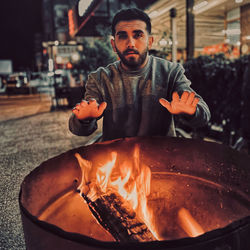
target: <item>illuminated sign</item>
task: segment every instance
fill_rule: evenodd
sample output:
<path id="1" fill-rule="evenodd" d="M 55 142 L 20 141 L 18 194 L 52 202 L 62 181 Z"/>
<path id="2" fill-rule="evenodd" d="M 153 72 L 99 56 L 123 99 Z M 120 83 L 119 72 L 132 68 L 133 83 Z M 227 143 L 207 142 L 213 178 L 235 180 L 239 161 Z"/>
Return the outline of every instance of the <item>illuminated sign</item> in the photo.
<path id="1" fill-rule="evenodd" d="M 78 28 L 77 22 L 75 14 L 75 11 L 72 9 L 71 8 L 68 12 L 68 17 L 69 33 L 71 37 L 73 37 Z"/>
<path id="2" fill-rule="evenodd" d="M 78 52 L 78 46 L 68 45 L 64 45 L 60 46 L 54 46 L 53 48 L 54 52 L 57 56 L 59 55 L 65 57 L 70 56 L 74 53 Z"/>

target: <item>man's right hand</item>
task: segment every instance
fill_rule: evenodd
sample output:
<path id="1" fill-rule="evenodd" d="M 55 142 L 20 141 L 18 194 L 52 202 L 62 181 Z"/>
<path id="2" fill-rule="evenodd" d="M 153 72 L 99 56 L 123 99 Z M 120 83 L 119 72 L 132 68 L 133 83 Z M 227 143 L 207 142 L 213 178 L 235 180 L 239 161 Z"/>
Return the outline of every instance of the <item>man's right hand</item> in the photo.
<path id="1" fill-rule="evenodd" d="M 79 120 L 82 120 L 90 118 L 97 118 L 102 115 L 104 111 L 107 106 L 107 102 L 103 102 L 99 105 L 96 101 L 95 99 L 92 99 L 87 102 L 88 101 L 84 100 L 80 103 L 75 106 L 72 111 Z"/>

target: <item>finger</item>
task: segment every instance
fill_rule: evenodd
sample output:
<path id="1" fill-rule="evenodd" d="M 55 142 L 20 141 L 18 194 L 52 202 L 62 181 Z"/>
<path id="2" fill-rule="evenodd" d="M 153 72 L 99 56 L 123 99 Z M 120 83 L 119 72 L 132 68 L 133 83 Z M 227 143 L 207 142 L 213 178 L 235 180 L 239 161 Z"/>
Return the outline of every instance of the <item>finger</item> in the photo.
<path id="1" fill-rule="evenodd" d="M 73 109 L 72 112 L 77 116 L 79 112 L 77 109 Z"/>
<path id="2" fill-rule="evenodd" d="M 103 102 L 99 105 L 98 110 L 98 114 L 99 116 L 102 115 L 102 114 L 106 108 L 107 107 L 107 103 L 105 102 Z"/>
<path id="3" fill-rule="evenodd" d="M 186 102 L 187 105 L 191 105 L 193 102 L 195 97 L 195 93 L 193 92 L 191 92 L 191 94 L 190 92 Z"/>
<path id="4" fill-rule="evenodd" d="M 73 109 L 78 110 L 79 110 L 80 106 L 80 103 L 77 103 Z"/>
<path id="5" fill-rule="evenodd" d="M 89 104 L 96 103 L 96 99 L 92 98 L 91 97 L 88 101 Z"/>
<path id="6" fill-rule="evenodd" d="M 179 102 L 179 96 L 177 92 L 173 92 L 172 97 L 172 101 L 177 102 Z"/>
<path id="7" fill-rule="evenodd" d="M 88 102 L 88 103 L 91 107 L 96 108 L 98 105 L 95 99 L 90 99 Z"/>
<path id="8" fill-rule="evenodd" d="M 187 100 L 189 96 L 189 92 L 185 91 L 184 91 L 181 96 L 180 100 L 182 103 L 186 103 Z"/>
<path id="9" fill-rule="evenodd" d="M 159 100 L 160 104 L 166 108 L 170 113 L 172 109 L 172 108 L 170 104 L 170 102 L 169 102 L 165 99 L 164 98 L 160 98 Z"/>
<path id="10" fill-rule="evenodd" d="M 86 100 L 82 100 L 80 104 L 80 106 L 85 107 L 88 105 L 87 101 Z"/>
<path id="11" fill-rule="evenodd" d="M 195 97 L 192 103 L 192 106 L 195 107 L 196 107 L 199 101 L 199 98 L 196 97 L 196 99 Z"/>

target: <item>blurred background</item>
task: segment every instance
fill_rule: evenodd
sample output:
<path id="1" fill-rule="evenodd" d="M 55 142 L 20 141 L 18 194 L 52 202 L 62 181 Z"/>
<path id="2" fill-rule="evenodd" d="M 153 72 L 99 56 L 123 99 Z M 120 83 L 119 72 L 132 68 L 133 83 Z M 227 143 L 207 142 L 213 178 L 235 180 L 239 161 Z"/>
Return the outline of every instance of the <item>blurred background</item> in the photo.
<path id="1" fill-rule="evenodd" d="M 32 102 L 26 112 L 24 107 L 18 116 L 32 111 L 31 106 L 44 102 L 40 110 L 49 112 L 60 109 L 70 109 L 81 100 L 85 90 L 84 86 L 88 73 L 100 66 L 104 66 L 116 59 L 110 46 L 111 31 L 110 26 L 112 18 L 119 9 L 127 7 L 137 7 L 147 12 L 152 21 L 152 31 L 155 41 L 150 53 L 168 60 L 181 63 L 185 68 L 187 77 L 192 81 L 192 88 L 198 92 L 205 100 L 211 109 L 212 117 L 211 121 L 207 127 L 194 131 L 177 120 L 177 132 L 179 136 L 206 139 L 226 144 L 238 150 L 249 150 L 247 145 L 250 132 L 248 133 L 250 88 L 249 77 L 250 29 L 250 0 L 143 0 L 35 0 L 11 1 L 2 1 L 1 5 L 0 26 L 0 102 L 2 113 L 1 121 L 16 118 L 13 111 Z"/>

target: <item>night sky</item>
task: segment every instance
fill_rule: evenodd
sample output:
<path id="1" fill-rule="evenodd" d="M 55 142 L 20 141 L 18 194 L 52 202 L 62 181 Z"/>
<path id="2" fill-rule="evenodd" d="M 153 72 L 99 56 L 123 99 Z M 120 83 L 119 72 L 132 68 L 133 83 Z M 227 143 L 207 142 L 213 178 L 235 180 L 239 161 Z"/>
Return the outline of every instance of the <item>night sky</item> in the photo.
<path id="1" fill-rule="evenodd" d="M 32 65 L 34 64 L 34 58 L 33 54 L 34 50 L 34 34 L 38 32 L 42 32 L 41 0 L 2 0 L 0 7 L 0 59 L 11 59 L 13 62 L 14 71 L 24 70 L 28 69 L 32 69 Z"/>

